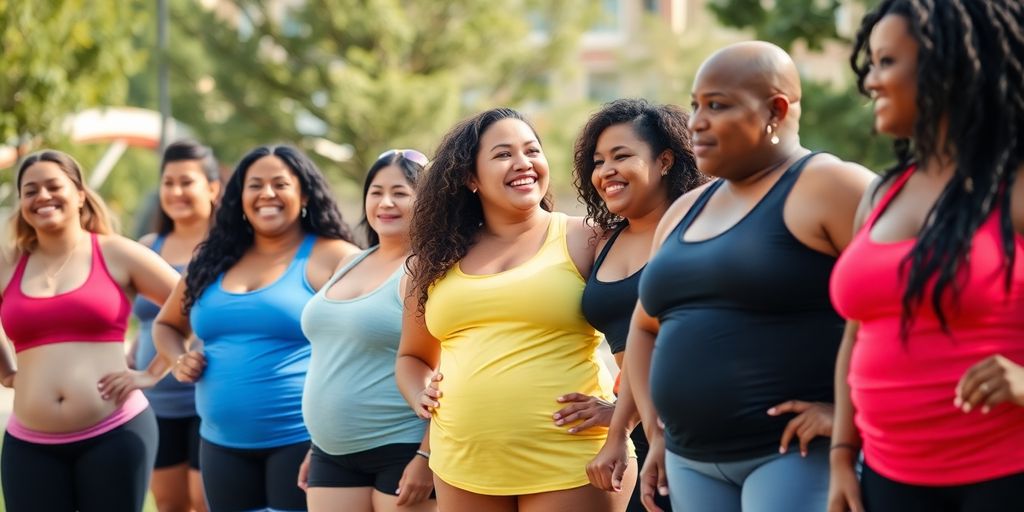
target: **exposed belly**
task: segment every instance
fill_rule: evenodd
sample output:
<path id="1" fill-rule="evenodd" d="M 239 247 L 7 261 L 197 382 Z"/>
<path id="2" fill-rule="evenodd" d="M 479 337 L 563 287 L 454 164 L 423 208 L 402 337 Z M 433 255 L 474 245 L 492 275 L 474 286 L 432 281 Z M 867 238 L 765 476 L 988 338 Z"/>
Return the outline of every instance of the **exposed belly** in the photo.
<path id="1" fill-rule="evenodd" d="M 29 429 L 47 433 L 68 433 L 82 430 L 98 423 L 110 415 L 119 407 L 113 400 L 104 400 L 97 386 L 101 378 L 108 373 L 126 370 L 123 343 L 66 342 L 32 348 L 17 355 L 18 371 L 14 385 L 14 413 L 20 423 Z"/>

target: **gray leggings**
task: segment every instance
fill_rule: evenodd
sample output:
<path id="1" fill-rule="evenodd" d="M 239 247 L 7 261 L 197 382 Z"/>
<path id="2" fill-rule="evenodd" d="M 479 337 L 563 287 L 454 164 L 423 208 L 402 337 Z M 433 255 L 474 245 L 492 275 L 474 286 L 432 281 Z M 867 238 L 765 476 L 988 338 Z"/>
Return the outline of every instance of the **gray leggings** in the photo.
<path id="1" fill-rule="evenodd" d="M 672 506 L 676 512 L 820 512 L 826 509 L 829 478 L 828 441 L 823 439 L 811 442 L 806 459 L 801 456 L 795 443 L 786 455 L 774 454 L 758 458 L 724 463 L 713 463 L 694 461 L 666 451 L 666 467 Z"/>

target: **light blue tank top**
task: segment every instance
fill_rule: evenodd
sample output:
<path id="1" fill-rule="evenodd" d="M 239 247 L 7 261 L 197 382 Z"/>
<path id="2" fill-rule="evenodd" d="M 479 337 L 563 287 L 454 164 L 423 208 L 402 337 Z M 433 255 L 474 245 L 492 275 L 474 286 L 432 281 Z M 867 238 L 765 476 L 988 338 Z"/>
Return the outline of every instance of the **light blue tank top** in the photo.
<path id="1" fill-rule="evenodd" d="M 399 285 L 404 269 L 403 265 L 379 287 L 363 296 L 347 300 L 333 300 L 325 296 L 326 290 L 377 248 L 365 251 L 336 273 L 330 280 L 307 304 L 302 315 L 302 327 L 314 350 L 303 398 L 303 414 L 314 444 L 331 455 L 343 455 L 364 451 L 390 444 L 422 442 L 427 422 L 418 418 L 399 392 L 395 380 L 395 362 L 401 333 L 402 301 L 399 295 Z"/>
<path id="2" fill-rule="evenodd" d="M 203 340 L 207 366 L 196 386 L 196 407 L 201 420 L 200 436 L 213 443 L 233 448 L 256 449 L 281 446 L 309 440 L 309 436 L 303 422 L 301 407 L 303 386 L 310 360 L 310 346 L 301 329 L 300 318 L 304 306 L 314 292 L 306 277 L 306 266 L 317 236 L 308 233 L 294 259 L 281 277 L 268 286 L 250 292 L 240 293 L 227 292 L 222 288 L 223 274 L 203 292 L 192 308 L 190 318 L 194 333 Z"/>
<path id="3" fill-rule="evenodd" d="M 178 381 L 169 373 L 153 387 L 143 391 L 156 415 L 162 418 L 184 418 L 196 415 L 195 404 L 194 385 Z M 139 329 L 135 354 L 136 368 L 145 369 L 156 356 L 156 352 L 152 336 L 152 324 L 161 307 L 138 294 L 133 305 L 133 313 L 137 317 Z M 159 235 L 149 248 L 159 254 L 166 239 L 166 235 Z M 181 265 L 173 266 L 180 274 L 185 268 Z"/>

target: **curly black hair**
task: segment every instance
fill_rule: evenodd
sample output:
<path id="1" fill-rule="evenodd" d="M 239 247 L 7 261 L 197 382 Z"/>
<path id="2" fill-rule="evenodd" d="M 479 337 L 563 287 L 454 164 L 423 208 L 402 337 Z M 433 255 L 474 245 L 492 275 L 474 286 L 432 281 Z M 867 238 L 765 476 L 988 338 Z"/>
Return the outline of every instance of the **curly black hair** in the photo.
<path id="1" fill-rule="evenodd" d="M 643 99 L 619 99 L 606 104 L 588 120 L 575 142 L 573 161 L 573 182 L 582 203 L 586 206 L 588 218 L 604 231 L 610 230 L 625 219 L 609 211 L 591 180 L 595 167 L 593 158 L 599 136 L 610 126 L 628 123 L 632 126 L 634 133 L 650 147 L 652 156 L 658 156 L 667 149 L 673 153 L 674 163 L 663 180 L 669 202 L 707 181 L 707 177 L 698 170 L 692 150 L 691 134 L 687 127 L 689 116 L 682 108 L 674 105 L 655 105 Z"/>
<path id="2" fill-rule="evenodd" d="M 1024 10 L 1020 0 L 885 0 L 863 18 L 850 59 L 862 93 L 869 95 L 864 85 L 870 66 L 869 38 L 873 28 L 887 14 L 905 17 L 911 34 L 918 44 L 916 119 L 912 138 L 895 141 L 896 165 L 886 171 L 882 183 L 890 182 L 914 163 L 921 166 L 939 156 L 939 148 L 952 148 L 956 171 L 934 206 L 912 249 L 900 268 L 908 280 L 903 298 L 901 328 L 904 340 L 913 322 L 912 311 L 925 301 L 926 288 L 935 280 L 930 302 L 943 330 L 948 331 L 947 317 L 941 303 L 948 289 L 957 301 L 960 295 L 955 277 L 960 266 L 966 261 L 976 230 L 998 208 L 1005 264 L 1005 287 L 1009 291 L 1015 259 L 1014 231 L 1010 215 L 1011 190 L 1024 153 Z M 944 140 L 938 130 L 942 119 L 949 121 Z"/>
<path id="3" fill-rule="evenodd" d="M 290 146 L 258 146 L 243 157 L 228 181 L 215 216 L 207 239 L 199 245 L 187 271 L 183 313 L 187 315 L 192 307 L 208 286 L 240 260 L 253 243 L 254 237 L 251 227 L 243 218 L 242 199 L 243 184 L 248 170 L 259 159 L 272 155 L 280 158 L 299 180 L 302 192 L 307 198 L 306 209 L 307 215 L 299 219 L 303 230 L 323 238 L 343 240 L 354 243 L 353 235 L 343 220 L 325 177 L 313 162 L 302 151 Z"/>
<path id="4" fill-rule="evenodd" d="M 375 161 L 370 167 L 364 180 L 363 189 L 363 200 L 364 210 L 363 217 L 360 223 L 365 232 L 368 247 L 379 245 L 379 234 L 371 227 L 365 213 L 365 208 L 370 186 L 378 173 L 386 167 L 393 165 L 400 170 L 408 183 L 415 189 L 420 176 L 424 168 L 421 164 L 407 158 L 399 151 L 386 153 Z"/>
<path id="5" fill-rule="evenodd" d="M 536 130 L 520 112 L 508 108 L 496 108 L 476 115 L 457 124 L 443 138 L 417 189 L 417 197 L 410 229 L 412 252 L 410 261 L 415 261 L 410 288 L 418 294 L 418 310 L 423 313 L 429 287 L 466 255 L 482 227 L 484 219 L 481 202 L 478 196 L 469 190 L 468 183 L 476 172 L 475 162 L 480 149 L 480 141 L 485 131 L 496 122 L 507 119 L 515 119 L 526 123 L 536 136 Z M 550 197 L 546 195 L 540 205 L 549 212 L 553 206 Z"/>

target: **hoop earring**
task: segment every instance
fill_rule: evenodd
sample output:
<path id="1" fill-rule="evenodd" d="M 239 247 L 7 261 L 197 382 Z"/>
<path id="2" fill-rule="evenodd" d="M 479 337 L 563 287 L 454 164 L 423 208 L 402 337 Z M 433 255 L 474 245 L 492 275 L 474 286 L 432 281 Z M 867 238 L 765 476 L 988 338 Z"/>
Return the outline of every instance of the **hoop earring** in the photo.
<path id="1" fill-rule="evenodd" d="M 780 140 L 777 134 L 774 129 L 772 124 L 768 124 L 766 127 L 766 133 L 771 136 L 770 141 L 773 146 L 779 144 Z"/>

